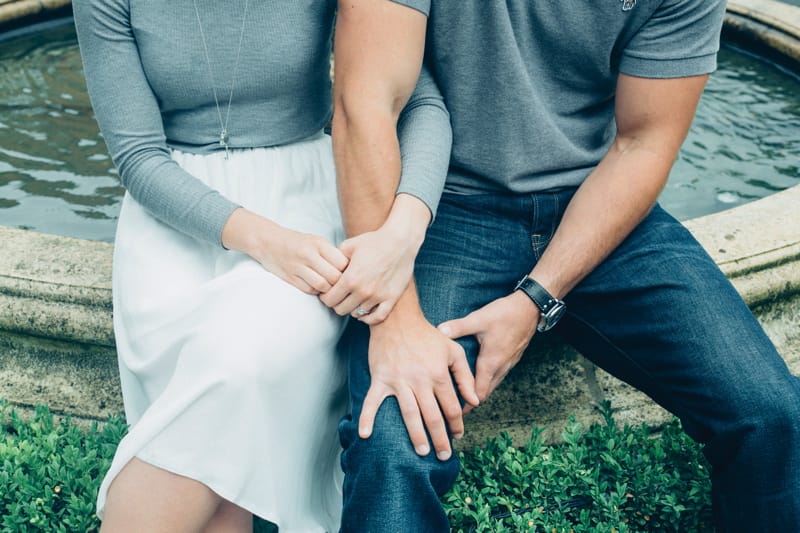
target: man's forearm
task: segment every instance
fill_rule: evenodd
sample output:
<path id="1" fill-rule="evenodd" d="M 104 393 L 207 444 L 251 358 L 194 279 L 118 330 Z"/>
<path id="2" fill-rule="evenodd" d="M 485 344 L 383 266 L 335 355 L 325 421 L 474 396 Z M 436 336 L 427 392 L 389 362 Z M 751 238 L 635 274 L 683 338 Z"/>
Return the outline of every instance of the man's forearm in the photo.
<path id="1" fill-rule="evenodd" d="M 672 161 L 665 161 L 651 152 L 634 150 L 630 153 L 620 153 L 615 147 L 579 188 L 569 205 L 555 234 L 541 258 L 530 275 L 556 297 L 562 298 L 609 255 L 645 217 L 654 204 L 667 178 Z"/>
<path id="2" fill-rule="evenodd" d="M 415 87 L 421 67 L 426 20 L 422 14 L 392 2 L 375 2 L 371 0 L 352 0 L 339 3 L 336 29 L 333 139 L 340 201 L 347 233 L 351 236 L 379 228 L 388 216 L 399 184 L 401 168 L 397 124 L 400 113 Z"/>
<path id="3" fill-rule="evenodd" d="M 396 118 L 385 112 L 375 112 L 369 120 L 354 117 L 339 107 L 333 121 L 334 152 L 337 164 L 337 179 L 340 203 L 347 234 L 351 236 L 377 229 L 385 222 L 391 210 L 400 177 L 400 153 L 396 130 Z"/>
<path id="4" fill-rule="evenodd" d="M 334 149 L 337 162 L 337 177 L 340 202 L 347 235 L 352 236 L 378 229 L 387 221 L 393 208 L 405 208 L 405 212 L 398 213 L 394 218 L 403 228 L 401 238 L 412 239 L 416 250 L 421 245 L 430 216 L 428 208 L 418 202 L 395 206 L 395 195 L 400 179 L 401 166 L 399 145 L 393 124 L 386 118 L 371 121 L 370 127 L 360 127 L 344 118 L 334 121 Z M 376 328 L 394 327 L 394 322 L 417 319 L 422 317 L 413 278 L 384 323 L 371 327 Z M 386 179 L 362 179 L 369 176 L 384 176 Z M 409 216 L 413 211 L 417 213 Z"/>
<path id="5" fill-rule="evenodd" d="M 388 107 L 363 107 L 348 110 L 345 105 L 339 105 L 334 116 L 333 127 L 334 154 L 337 164 L 337 182 L 340 204 L 346 231 L 349 237 L 381 228 L 389 217 L 393 207 L 406 208 L 408 212 L 419 211 L 419 205 L 395 206 L 395 196 L 400 180 L 401 167 L 400 150 L 396 127 L 398 116 Z M 400 212 L 398 221 L 404 226 L 404 238 L 411 238 L 416 249 L 420 246 L 431 214 L 423 207 L 423 212 L 416 216 L 406 216 Z M 398 317 L 419 314 L 417 295 L 412 282 L 405 290 L 392 314 Z"/>
<path id="6" fill-rule="evenodd" d="M 339 3 L 335 47 L 336 55 L 333 132 L 334 153 L 337 167 L 337 183 L 341 208 L 347 234 L 351 237 L 382 228 L 392 213 L 392 223 L 384 238 L 397 239 L 399 250 L 406 250 L 413 259 L 421 243 L 432 213 L 411 195 L 401 201 L 395 201 L 401 174 L 401 159 L 397 128 L 401 111 L 414 90 L 420 73 L 425 39 L 426 18 L 419 12 L 392 2 L 375 2 L 371 0 L 352 0 Z M 347 290 L 347 286 L 334 288 L 332 298 Z M 354 303 L 345 299 L 342 313 Z M 385 316 L 386 311 L 379 311 L 370 318 Z M 417 300 L 415 292 L 404 297 Z M 370 304 L 378 304 L 367 296 Z"/>
<path id="7" fill-rule="evenodd" d="M 608 153 L 579 188 L 569 205 L 550 244 L 530 275 L 558 298 L 562 298 L 609 255 L 631 232 L 651 210 L 666 182 L 670 171 L 689 128 L 707 76 L 659 80 L 639 78 L 621 75 L 617 90 L 616 119 L 619 132 Z"/>

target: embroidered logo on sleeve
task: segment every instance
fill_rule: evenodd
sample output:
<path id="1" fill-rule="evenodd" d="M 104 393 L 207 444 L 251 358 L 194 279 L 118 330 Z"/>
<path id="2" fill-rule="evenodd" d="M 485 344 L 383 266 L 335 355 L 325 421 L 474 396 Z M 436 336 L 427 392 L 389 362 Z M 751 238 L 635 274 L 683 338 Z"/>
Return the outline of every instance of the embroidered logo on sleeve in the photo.
<path id="1" fill-rule="evenodd" d="M 636 4 L 637 0 L 619 0 L 623 3 L 622 8 L 623 11 L 628 11 L 632 9 Z"/>

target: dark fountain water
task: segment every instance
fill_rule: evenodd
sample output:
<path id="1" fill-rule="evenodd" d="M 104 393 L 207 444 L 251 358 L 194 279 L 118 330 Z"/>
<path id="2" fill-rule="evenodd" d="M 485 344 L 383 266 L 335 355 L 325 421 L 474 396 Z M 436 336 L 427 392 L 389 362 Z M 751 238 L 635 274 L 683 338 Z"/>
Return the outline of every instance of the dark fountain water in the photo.
<path id="1" fill-rule="evenodd" d="M 82 74 L 80 58 L 72 25 L 65 23 L 0 43 L 0 223 L 4 225 L 96 240 L 113 241 L 114 228 L 123 190 L 93 118 Z M 724 209 L 800 184 L 800 81 L 796 76 L 737 49 L 725 45 L 719 56 L 720 70 L 712 76 L 691 131 L 661 199 L 663 206 L 683 220 Z"/>

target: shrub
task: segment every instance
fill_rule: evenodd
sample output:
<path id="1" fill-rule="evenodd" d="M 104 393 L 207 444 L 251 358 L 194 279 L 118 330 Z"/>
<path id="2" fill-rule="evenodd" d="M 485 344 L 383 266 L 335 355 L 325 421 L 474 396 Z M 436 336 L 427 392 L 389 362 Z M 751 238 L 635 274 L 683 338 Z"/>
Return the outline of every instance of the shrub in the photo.
<path id="1" fill-rule="evenodd" d="M 487 441 L 485 446 L 460 455 L 464 468 L 458 482 L 442 500 L 455 532 L 542 532 L 551 533 L 679 531 L 710 531 L 710 486 L 707 466 L 699 448 L 682 431 L 677 421 L 669 422 L 656 437 L 647 426 L 618 428 L 612 419 L 609 405 L 603 407 L 604 422 L 585 429 L 573 420 L 563 432 L 564 444 L 546 447 L 540 429 L 534 429 L 530 441 L 521 448 L 514 447 L 506 433 Z M 104 424 L 82 429 L 65 418 L 57 423 L 45 407 L 37 408 L 33 417 L 25 420 L 0 401 L 0 532 L 96 532 L 100 525 L 94 514 L 96 492 L 127 426 L 119 417 Z M 274 533 L 276 529 L 265 521 L 256 520 L 256 533 Z"/>
<path id="2" fill-rule="evenodd" d="M 600 532 L 690 532 L 711 531 L 711 508 L 708 466 L 699 447 L 681 429 L 677 420 L 667 424 L 656 437 L 648 426 L 618 428 L 613 420 L 611 407 L 606 403 L 602 408 L 604 423 L 592 425 L 587 432 L 573 419 L 562 434 L 564 444 L 546 447 L 539 429 L 534 429 L 530 441 L 522 448 L 515 448 L 506 434 L 490 440 L 485 445 L 461 456 L 464 468 L 457 484 L 443 499 L 454 531 L 469 532 L 552 532 L 563 533 Z"/>
<path id="3" fill-rule="evenodd" d="M 99 524 L 94 514 L 94 505 L 98 486 L 111 461 L 115 448 L 125 431 L 125 424 L 117 417 L 101 427 L 95 424 L 85 431 L 65 419 L 57 423 L 45 407 L 38 407 L 31 419 L 23 420 L 4 403 L 0 403 L 0 529 L 5 532 L 90 532 L 98 530 Z"/>

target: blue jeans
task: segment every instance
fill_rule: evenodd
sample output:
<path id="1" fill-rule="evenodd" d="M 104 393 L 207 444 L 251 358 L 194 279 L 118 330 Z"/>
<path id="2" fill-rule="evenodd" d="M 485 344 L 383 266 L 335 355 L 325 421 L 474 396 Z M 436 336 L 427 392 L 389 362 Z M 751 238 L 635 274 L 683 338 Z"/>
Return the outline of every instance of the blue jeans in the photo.
<path id="1" fill-rule="evenodd" d="M 712 477 L 715 518 L 719 531 L 800 531 L 800 380 L 791 373 L 740 296 L 689 232 L 658 205 L 618 248 L 565 298 L 568 312 L 553 331 L 602 368 L 639 389 L 680 418 L 687 433 L 702 444 L 713 469 Z M 497 298 L 507 295 L 522 276 L 529 272 L 547 246 L 574 191 L 566 190 L 528 195 L 491 194 L 471 196 L 445 194 L 417 260 L 415 274 L 423 310 L 432 324 L 463 316 Z M 359 439 L 356 422 L 370 381 L 367 354 L 369 329 L 353 320 L 343 341 L 349 354 L 352 415 L 341 422 L 342 464 L 345 472 L 343 532 L 377 531 L 442 532 L 450 530 L 438 498 L 452 486 L 460 468 L 456 458 L 440 462 L 431 454 L 421 458 L 413 451 L 394 397 L 386 400 L 379 411 L 372 437 Z M 473 338 L 461 339 L 473 369 L 479 346 Z"/>

